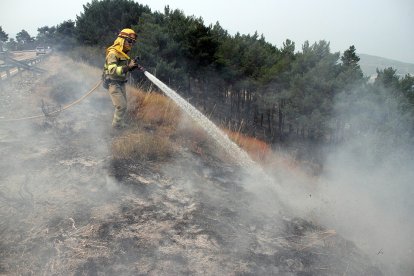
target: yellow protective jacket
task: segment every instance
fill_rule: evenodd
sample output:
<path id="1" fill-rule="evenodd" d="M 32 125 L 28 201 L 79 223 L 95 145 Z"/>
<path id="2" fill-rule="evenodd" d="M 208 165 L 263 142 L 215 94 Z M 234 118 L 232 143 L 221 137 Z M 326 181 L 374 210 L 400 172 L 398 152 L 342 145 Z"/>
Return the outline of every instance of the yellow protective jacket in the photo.
<path id="1" fill-rule="evenodd" d="M 124 38 L 119 37 L 113 42 L 115 43 L 106 50 L 106 56 L 104 68 L 104 78 L 108 80 L 125 82 L 127 79 L 127 71 L 128 71 L 126 67 L 130 60 L 130 58 L 123 50 L 124 42 Z"/>
<path id="2" fill-rule="evenodd" d="M 127 79 L 127 71 L 125 67 L 126 67 L 130 59 L 129 57 L 127 58 L 124 56 L 120 56 L 117 52 L 113 50 L 109 50 L 109 51 L 106 57 L 104 68 L 104 74 L 105 78 L 110 80 L 117 81 L 126 81 Z"/>

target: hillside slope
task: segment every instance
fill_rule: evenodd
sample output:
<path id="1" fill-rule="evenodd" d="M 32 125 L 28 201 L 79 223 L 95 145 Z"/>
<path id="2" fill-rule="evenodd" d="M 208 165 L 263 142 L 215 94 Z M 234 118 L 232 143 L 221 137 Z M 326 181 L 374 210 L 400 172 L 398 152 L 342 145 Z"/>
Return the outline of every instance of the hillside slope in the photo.
<path id="1" fill-rule="evenodd" d="M 397 74 L 403 76 L 407 74 L 414 75 L 414 64 L 402 62 L 381 57 L 364 54 L 357 54 L 360 58 L 359 63 L 364 74 L 364 75 L 369 76 L 376 74 L 376 69 L 383 70 L 386 68 L 391 67 L 397 70 Z"/>
<path id="2" fill-rule="evenodd" d="M 265 179 L 258 175 L 253 175 L 226 161 L 219 147 L 195 129 L 191 121 L 176 112 L 174 122 L 165 123 L 166 118 L 153 119 L 159 114 L 168 114 L 172 104 L 157 96 L 153 106 L 145 103 L 150 99 L 143 93 L 129 88 L 130 108 L 136 119 L 129 130 L 114 133 L 110 127 L 112 108 L 107 92 L 101 88 L 82 103 L 52 118 L 11 123 L 1 123 L 0 134 L 1 153 L 0 170 L 2 176 L 0 194 L 0 273 L 6 275 L 180 275 L 184 274 L 231 275 L 382 275 L 381 270 L 350 241 L 343 238 L 332 229 L 327 229 L 315 222 L 298 217 L 278 199 L 276 194 L 261 186 Z M 39 76 L 26 72 L 1 87 L 1 117 L 7 118 L 38 114 L 41 100 L 45 101 L 50 111 L 79 98 L 99 80 L 100 70 L 52 55 L 43 66 L 49 70 L 49 74 Z M 170 150 L 159 145 L 172 145 Z M 137 143 L 135 148 L 129 147 L 131 143 Z M 152 137 L 148 142 L 142 137 Z"/>

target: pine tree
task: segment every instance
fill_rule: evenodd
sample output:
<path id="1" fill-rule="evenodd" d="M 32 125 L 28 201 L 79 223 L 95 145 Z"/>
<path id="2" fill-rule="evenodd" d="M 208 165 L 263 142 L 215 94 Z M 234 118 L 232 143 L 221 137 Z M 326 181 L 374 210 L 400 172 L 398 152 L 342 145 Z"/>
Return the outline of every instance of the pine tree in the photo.
<path id="1" fill-rule="evenodd" d="M 6 34 L 3 30 L 1 25 L 0 27 L 0 51 L 3 51 L 3 43 L 5 43 L 8 39 L 8 34 Z"/>
<path id="2" fill-rule="evenodd" d="M 356 53 L 356 49 L 353 44 L 352 47 L 351 45 L 344 53 L 342 57 L 341 55 L 342 67 L 342 71 L 346 73 L 347 73 L 348 76 L 346 80 L 348 82 L 354 80 L 352 81 L 357 81 L 362 79 L 363 78 L 363 74 L 359 64 L 358 63 L 360 60 L 359 55 L 358 57 Z"/>
<path id="3" fill-rule="evenodd" d="M 30 49 L 33 45 L 33 43 L 35 40 L 34 38 L 30 36 L 30 35 L 27 31 L 23 29 L 23 30 L 18 33 L 17 32 L 16 38 L 18 45 L 19 49 L 21 50 L 25 49 L 24 50 Z"/>
<path id="4" fill-rule="evenodd" d="M 148 6 L 144 6 L 131 0 L 104 0 L 100 1 L 96 0 L 91 0 L 93 1 L 83 6 L 84 10 L 76 19 L 76 32 L 79 43 L 83 45 L 102 45 L 106 46 L 112 42 L 122 28 L 129 28 L 133 25 L 138 24 L 140 17 L 143 13 L 150 13 L 151 11 Z"/>

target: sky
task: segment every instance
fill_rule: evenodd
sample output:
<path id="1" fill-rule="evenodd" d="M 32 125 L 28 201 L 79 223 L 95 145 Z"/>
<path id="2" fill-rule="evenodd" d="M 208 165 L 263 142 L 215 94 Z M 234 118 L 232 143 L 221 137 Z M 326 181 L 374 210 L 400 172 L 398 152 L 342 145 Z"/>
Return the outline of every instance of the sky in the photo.
<path id="1" fill-rule="evenodd" d="M 297 52 L 306 40 L 312 43 L 324 40 L 330 42 L 332 52 L 343 52 L 352 45 L 356 46 L 357 53 L 374 55 L 414 64 L 414 0 L 240 0 L 140 0 L 135 2 L 149 6 L 152 11 L 163 11 L 165 6 L 169 5 L 171 9 L 180 9 L 187 15 L 202 17 L 206 25 L 213 24 L 217 22 L 232 35 L 238 32 L 242 34 L 253 34 L 256 30 L 259 35 L 263 34 L 267 41 L 280 48 L 285 40 L 289 39 L 295 42 Z M 93 0 L 0 0 L 0 25 L 9 37 L 13 37 L 24 28 L 32 36 L 37 36 L 37 28 L 45 26 L 54 26 L 66 20 L 76 20 L 76 16 L 83 12 L 83 5 Z"/>

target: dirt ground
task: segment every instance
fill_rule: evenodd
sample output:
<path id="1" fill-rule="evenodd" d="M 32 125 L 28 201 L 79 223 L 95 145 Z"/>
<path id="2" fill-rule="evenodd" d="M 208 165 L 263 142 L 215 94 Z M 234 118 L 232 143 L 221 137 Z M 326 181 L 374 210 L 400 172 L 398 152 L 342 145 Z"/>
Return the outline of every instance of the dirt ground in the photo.
<path id="1" fill-rule="evenodd" d="M 212 155 L 199 156 L 182 145 L 168 161 L 115 160 L 110 153 L 111 142 L 114 137 L 110 124 L 113 111 L 109 96 L 100 88 L 80 104 L 53 117 L 8 123 L 0 122 L 0 172 L 0 274 L 5 275 L 313 275 L 382 275 L 381 270 L 350 241 L 343 239 L 333 230 L 324 228 L 301 218 L 294 217 L 272 205 L 265 213 L 259 209 L 261 199 L 244 188 L 244 177 L 237 167 L 224 163 Z M 56 56 L 51 56 L 39 66 L 48 70 L 47 74 L 39 75 L 28 72 L 0 84 L 0 120 L 42 114 L 41 104 L 50 111 L 78 99 L 99 81 L 100 70 Z"/>

